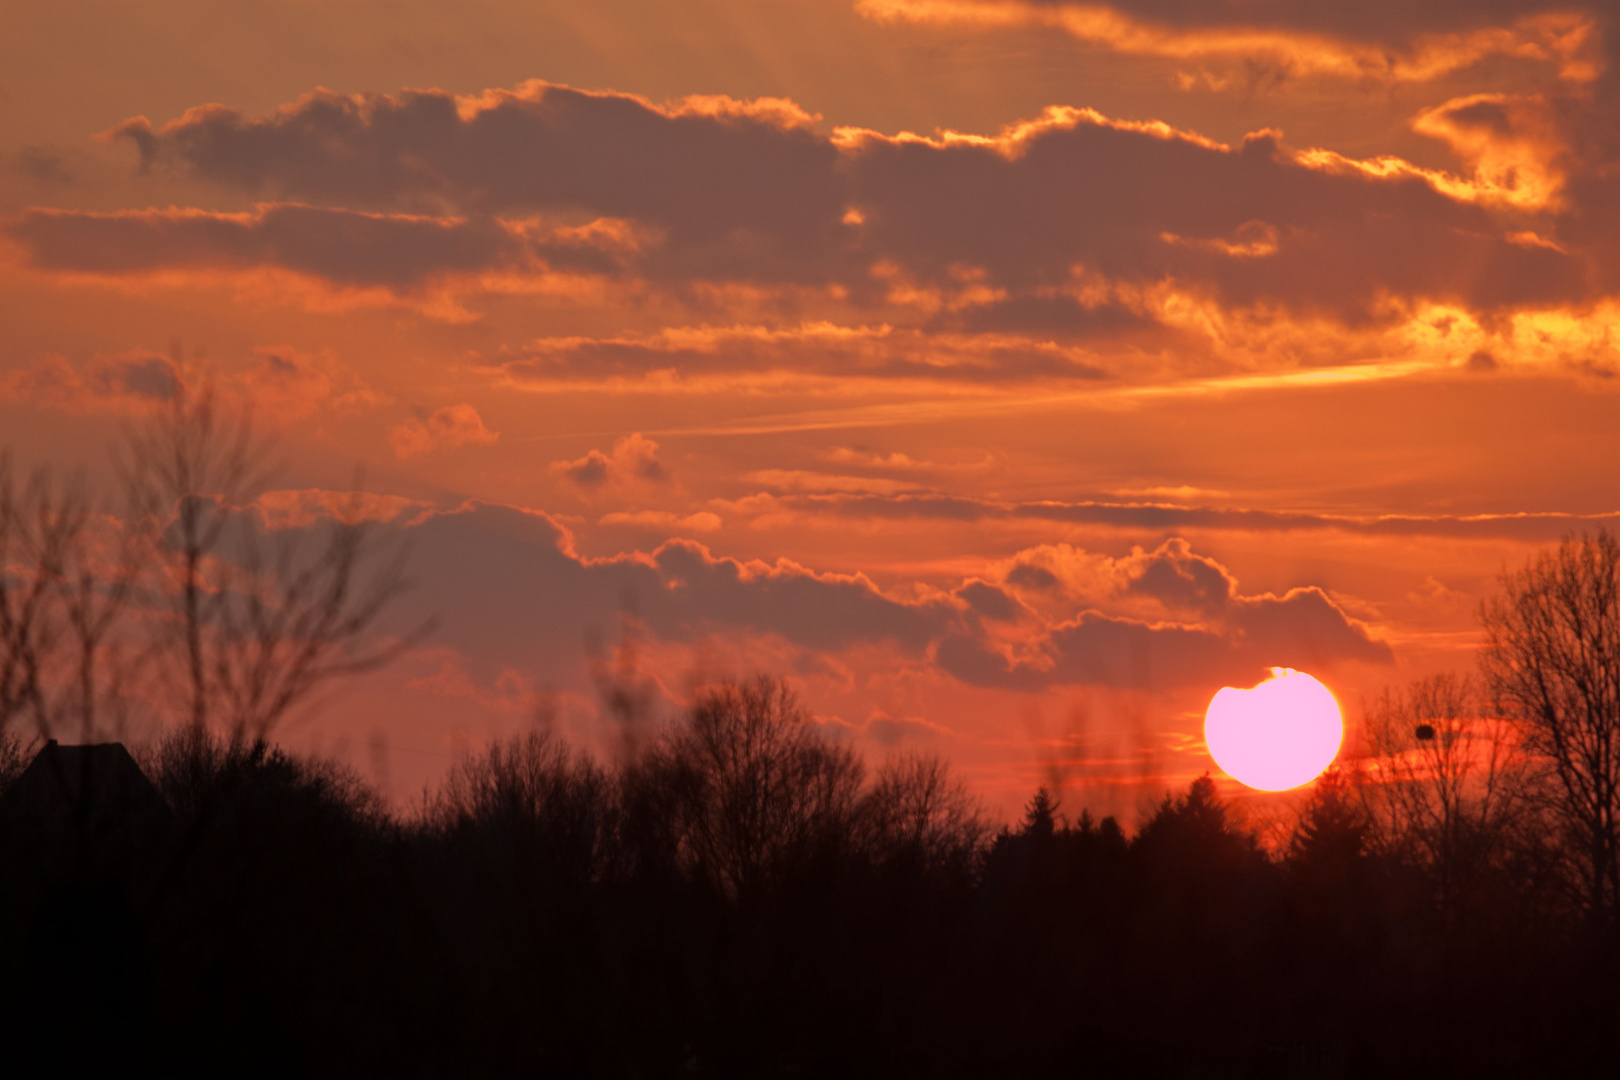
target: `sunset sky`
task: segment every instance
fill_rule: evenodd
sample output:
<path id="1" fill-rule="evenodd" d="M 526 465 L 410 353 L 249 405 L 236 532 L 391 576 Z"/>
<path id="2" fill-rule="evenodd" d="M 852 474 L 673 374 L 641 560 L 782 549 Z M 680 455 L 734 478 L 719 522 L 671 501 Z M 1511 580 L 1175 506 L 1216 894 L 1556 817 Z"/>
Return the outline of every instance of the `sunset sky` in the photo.
<path id="1" fill-rule="evenodd" d="M 282 733 L 287 742 L 346 755 L 404 799 L 438 776 L 461 747 L 526 725 L 541 692 L 573 739 L 607 747 L 586 643 L 615 643 L 627 611 L 642 624 L 641 662 L 671 708 L 696 680 L 768 670 L 792 678 L 818 719 L 868 752 L 934 751 L 952 758 L 997 813 L 1014 814 L 1037 784 L 1061 777 L 1078 804 L 1131 812 L 1145 792 L 1216 770 L 1200 739 L 1204 705 L 1222 685 L 1251 686 L 1273 665 L 1308 669 L 1347 706 L 1412 677 L 1471 665 L 1478 605 L 1500 572 L 1563 534 L 1620 522 L 1620 15 L 1593 0 L 1127 0 L 1107 6 L 1024 0 L 254 0 L 58 0 L 0 5 L 0 437 L 23 466 L 49 461 L 103 472 L 118 426 L 208 369 L 277 436 L 280 470 L 260 504 L 272 528 L 309 529 L 362 466 L 373 516 L 409 539 L 415 580 L 397 623 L 438 616 L 427 644 Z"/>

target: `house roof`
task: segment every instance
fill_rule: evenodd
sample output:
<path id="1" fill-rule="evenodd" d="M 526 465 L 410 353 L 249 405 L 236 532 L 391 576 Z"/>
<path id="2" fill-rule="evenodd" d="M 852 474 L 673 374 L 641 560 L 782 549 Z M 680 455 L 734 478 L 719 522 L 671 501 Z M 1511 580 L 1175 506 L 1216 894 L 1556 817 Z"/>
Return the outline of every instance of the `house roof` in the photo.
<path id="1" fill-rule="evenodd" d="M 0 798 L 0 821 L 10 828 L 45 830 L 73 826 L 98 834 L 167 824 L 173 817 L 165 801 L 122 743 L 63 745 L 51 739 Z"/>

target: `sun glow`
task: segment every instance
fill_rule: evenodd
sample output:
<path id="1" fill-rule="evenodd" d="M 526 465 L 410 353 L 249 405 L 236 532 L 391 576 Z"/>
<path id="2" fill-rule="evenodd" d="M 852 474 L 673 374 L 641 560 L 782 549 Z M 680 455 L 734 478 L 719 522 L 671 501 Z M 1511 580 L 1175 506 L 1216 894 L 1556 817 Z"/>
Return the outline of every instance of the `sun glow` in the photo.
<path id="1" fill-rule="evenodd" d="M 1342 742 L 1343 725 L 1339 706 L 1330 691 L 1319 681 L 1305 673 L 1285 668 L 1272 668 L 1272 677 L 1249 690 L 1224 687 L 1213 698 L 1206 713 L 1205 740 L 1212 757 L 1225 772 L 1249 787 L 1276 792 L 1297 787 L 1314 779 L 1333 761 Z"/>

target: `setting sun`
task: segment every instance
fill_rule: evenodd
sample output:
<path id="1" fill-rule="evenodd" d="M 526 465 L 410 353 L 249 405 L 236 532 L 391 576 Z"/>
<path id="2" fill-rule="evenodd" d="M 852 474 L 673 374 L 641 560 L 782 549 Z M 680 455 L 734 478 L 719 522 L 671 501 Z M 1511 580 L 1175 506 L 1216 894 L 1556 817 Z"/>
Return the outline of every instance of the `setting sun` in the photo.
<path id="1" fill-rule="evenodd" d="M 1249 690 L 1223 687 L 1212 700 L 1206 713 L 1205 740 L 1211 755 L 1224 771 L 1249 787 L 1273 792 L 1305 785 L 1327 768 L 1338 752 L 1343 736 L 1342 718 L 1335 698 L 1322 683 L 1305 673 L 1285 668 L 1272 668 L 1272 677 Z"/>

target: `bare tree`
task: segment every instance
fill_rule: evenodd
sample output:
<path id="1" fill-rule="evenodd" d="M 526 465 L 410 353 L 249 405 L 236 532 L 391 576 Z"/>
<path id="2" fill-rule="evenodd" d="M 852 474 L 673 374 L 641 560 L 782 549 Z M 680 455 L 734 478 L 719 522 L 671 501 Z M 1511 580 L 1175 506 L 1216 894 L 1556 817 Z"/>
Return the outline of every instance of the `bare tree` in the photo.
<path id="1" fill-rule="evenodd" d="M 48 469 L 37 469 L 21 488 L 15 486 L 8 459 L 0 456 L 0 728 L 23 712 L 30 714 L 39 735 L 51 738 L 69 720 L 78 720 L 79 736 L 86 741 L 96 736 L 102 665 L 109 637 L 125 607 L 140 568 L 140 543 L 133 530 L 109 515 L 97 513 L 83 477 L 60 480 Z"/>
<path id="2" fill-rule="evenodd" d="M 0 455 L 0 730 L 6 730 L 17 717 L 32 711 L 37 724 L 50 722 L 45 700 L 46 670 L 62 639 L 59 615 L 53 609 L 53 580 L 62 561 L 65 542 L 57 517 L 53 514 L 44 473 L 36 473 L 20 490 L 14 480 L 9 455 Z"/>
<path id="3" fill-rule="evenodd" d="M 494 742 L 483 751 L 460 759 L 451 769 L 438 792 L 424 805 L 424 820 L 444 833 L 487 831 L 507 841 L 527 865 L 552 873 L 563 871 L 573 880 L 589 880 L 600 874 L 609 861 L 614 790 L 610 775 L 589 757 L 572 749 L 565 741 L 549 730 L 533 730 Z"/>
<path id="4" fill-rule="evenodd" d="M 402 549 L 382 551 L 375 524 L 365 519 L 357 490 L 347 506 L 311 528 L 312 545 L 295 530 L 270 530 L 251 501 L 270 473 L 263 463 L 269 444 L 254 436 L 249 415 L 223 407 L 211 382 L 195 390 L 179 384 L 169 408 L 129 434 L 123 475 L 133 503 L 154 524 L 152 554 L 158 595 L 169 597 L 172 629 L 166 650 L 178 663 L 173 687 L 191 725 L 222 724 L 233 746 L 262 749 L 276 723 L 330 681 L 381 667 L 409 648 L 428 631 L 426 624 L 394 638 L 375 633 L 381 616 L 406 588 Z"/>
<path id="5" fill-rule="evenodd" d="M 1620 544 L 1605 530 L 1592 537 L 1566 538 L 1557 549 L 1540 554 L 1521 570 L 1502 574 L 1500 594 L 1482 605 L 1481 616 L 1487 639 L 1481 662 L 1492 696 L 1518 725 L 1527 748 L 1547 765 L 1554 777 L 1552 809 L 1562 825 L 1580 878 L 1584 903 L 1594 922 L 1609 927 L 1620 913 L 1620 707 Z"/>
<path id="6" fill-rule="evenodd" d="M 904 753 L 886 762 L 879 770 L 863 802 L 863 818 L 879 857 L 898 857 L 915 866 L 932 870 L 954 869 L 968 870 L 982 851 L 990 832 L 976 800 L 940 757 Z"/>
<path id="7" fill-rule="evenodd" d="M 744 683 L 725 683 L 701 692 L 684 723 L 671 731 L 661 745 L 652 748 L 638 770 L 639 780 L 663 803 L 686 868 L 728 897 L 759 895 L 851 839 L 858 814 L 864 768 L 854 751 L 827 741 L 791 689 L 780 679 L 759 677 Z"/>
<path id="8" fill-rule="evenodd" d="M 1502 854 L 1504 842 L 1525 809 L 1526 783 L 1524 753 L 1510 722 L 1482 706 L 1480 690 L 1473 678 L 1444 673 L 1412 682 L 1399 692 L 1388 689 L 1367 708 L 1366 725 L 1375 773 L 1358 786 L 1376 827 L 1373 834 L 1385 853 L 1425 866 L 1433 875 L 1441 908 L 1451 911 L 1491 860 Z"/>
<path id="9" fill-rule="evenodd" d="M 223 540 L 233 509 L 246 501 L 254 486 L 264 478 L 260 459 L 269 447 L 254 439 L 250 416 L 227 416 L 220 407 L 215 386 L 209 382 L 194 390 L 178 378 L 168 407 L 127 433 L 124 479 L 135 512 L 162 527 L 154 551 L 158 568 L 167 580 L 159 583 L 161 593 L 172 596 L 177 610 L 190 722 L 201 727 L 210 716 L 212 686 L 205 638 L 224 590 L 208 581 L 209 562 Z"/>

